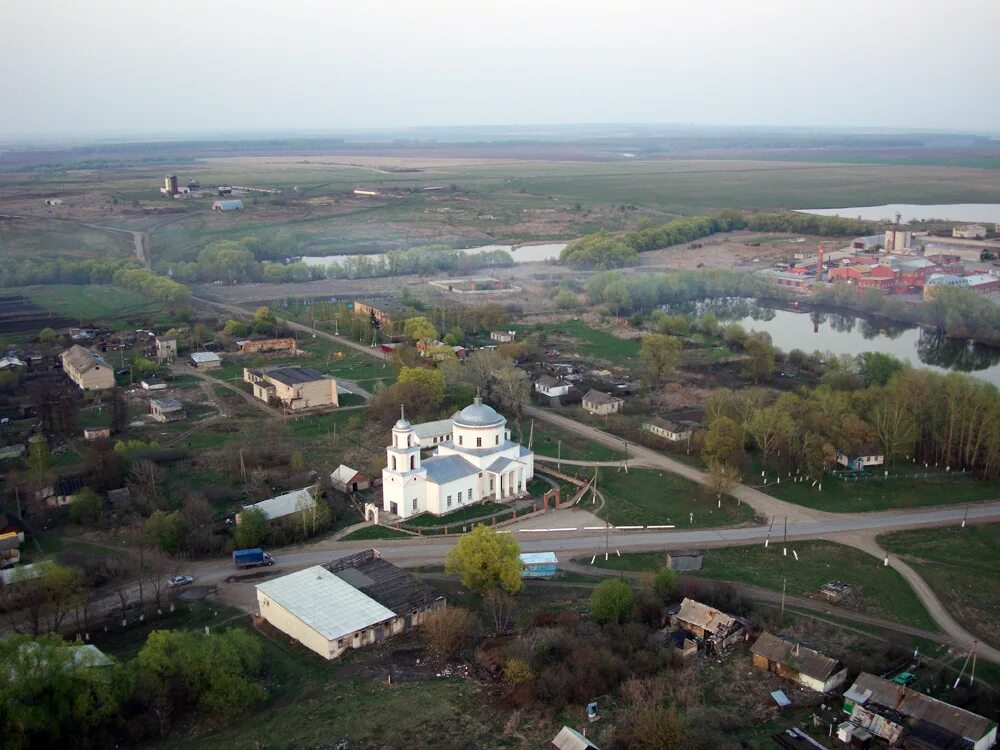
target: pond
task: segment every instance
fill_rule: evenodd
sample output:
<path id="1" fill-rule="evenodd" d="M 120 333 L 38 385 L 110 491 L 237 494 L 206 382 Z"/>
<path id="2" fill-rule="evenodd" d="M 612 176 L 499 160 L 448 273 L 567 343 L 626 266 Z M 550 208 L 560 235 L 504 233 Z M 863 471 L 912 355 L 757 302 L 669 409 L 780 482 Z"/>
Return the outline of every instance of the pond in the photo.
<path id="1" fill-rule="evenodd" d="M 797 348 L 808 353 L 816 351 L 855 355 L 865 352 L 881 352 L 892 355 L 913 365 L 925 367 L 941 372 L 956 371 L 964 372 L 1000 387 L 1000 349 L 977 344 L 967 339 L 950 339 L 932 330 L 874 321 L 858 316 L 816 311 L 794 311 L 777 309 L 749 300 L 710 300 L 698 306 L 703 311 L 713 311 L 720 320 L 737 322 L 748 330 L 768 333 L 774 345 L 786 353 Z"/>
<path id="2" fill-rule="evenodd" d="M 563 242 L 523 245 L 501 244 L 488 245 L 466 248 L 459 248 L 460 252 L 469 253 L 476 253 L 500 250 L 505 250 L 511 253 L 515 263 L 545 262 L 558 259 L 562 250 L 569 243 Z M 340 262 L 361 257 L 365 257 L 375 260 L 386 253 L 375 253 L 373 254 L 353 254 L 321 256 L 303 256 L 302 262 L 310 266 L 326 266 L 334 262 Z"/>
<path id="3" fill-rule="evenodd" d="M 851 219 L 858 218 L 867 221 L 895 221 L 896 213 L 900 213 L 904 222 L 934 219 L 949 221 L 981 222 L 991 224 L 1000 224 L 1000 203 L 984 204 L 890 204 L 875 206 L 821 209 L 800 209 L 799 212 L 828 216 L 838 216 Z"/>

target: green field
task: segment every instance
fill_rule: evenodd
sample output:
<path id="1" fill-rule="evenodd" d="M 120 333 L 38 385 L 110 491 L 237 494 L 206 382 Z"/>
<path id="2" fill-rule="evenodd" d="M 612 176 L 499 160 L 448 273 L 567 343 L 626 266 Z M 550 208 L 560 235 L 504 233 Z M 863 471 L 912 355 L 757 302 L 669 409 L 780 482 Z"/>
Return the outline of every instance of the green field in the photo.
<path id="1" fill-rule="evenodd" d="M 624 444 L 620 451 L 589 440 L 574 433 L 562 430 L 546 422 L 536 420 L 523 425 L 524 433 L 519 437 L 519 441 L 526 446 L 533 428 L 532 445 L 533 451 L 543 456 L 558 457 L 567 460 L 605 461 L 621 460 L 624 456 Z"/>
<path id="2" fill-rule="evenodd" d="M 773 472 L 768 485 L 759 489 L 777 498 L 807 507 L 825 511 L 850 513 L 979 502 L 1000 498 L 1000 481 L 984 481 L 969 475 L 949 475 L 942 471 L 919 468 L 929 476 L 920 478 L 859 481 L 842 481 L 828 474 L 824 479 L 821 493 L 808 482 L 790 482 L 784 477 L 781 485 L 773 484 Z M 909 466 L 902 465 L 892 470 L 902 473 L 913 473 Z M 754 473 L 759 481 L 759 467 Z"/>
<path id="3" fill-rule="evenodd" d="M 963 626 L 993 645 L 1000 645 L 1000 524 L 970 525 L 963 529 L 958 526 L 934 529 L 902 531 L 879 536 L 878 543 L 911 565 L 931 587 L 948 609 Z"/>
<path id="4" fill-rule="evenodd" d="M 341 538 L 341 541 L 375 540 L 384 539 L 401 539 L 410 538 L 413 536 L 403 531 L 379 525 L 371 525 L 357 530 Z"/>
<path id="5" fill-rule="evenodd" d="M 554 333 L 562 332 L 572 337 L 576 343 L 576 353 L 588 358 L 608 360 L 619 366 L 629 366 L 636 363 L 639 353 L 640 342 L 635 339 L 623 339 L 601 330 L 595 329 L 577 320 L 563 322 L 551 328 Z"/>
<path id="6" fill-rule="evenodd" d="M 931 631 L 937 631 L 938 627 L 904 579 L 895 570 L 883 566 L 882 561 L 850 547 L 824 541 L 797 541 L 788 545 L 789 553 L 785 557 L 781 543 L 771 544 L 766 550 L 763 545 L 716 548 L 704 550 L 703 570 L 689 574 L 708 578 L 751 584 L 778 591 L 782 590 L 783 582 L 787 582 L 787 593 L 794 596 L 815 597 L 819 587 L 836 578 L 861 589 L 860 599 L 855 608 L 863 614 L 904 623 Z M 664 565 L 664 553 L 637 553 L 595 562 L 602 567 L 625 570 L 655 570 Z M 792 549 L 799 555 L 798 561 L 792 554 Z"/>
<path id="7" fill-rule="evenodd" d="M 134 240 L 129 235 L 92 229 L 71 223 L 49 221 L 43 222 L 32 221 L 28 222 L 0 222 L 0 254 L 7 260 L 72 259 L 84 259 L 127 256 L 134 252 Z"/>
<path id="8" fill-rule="evenodd" d="M 729 526 L 751 522 L 754 517 L 753 509 L 746 505 L 738 505 L 735 500 L 724 496 L 721 509 L 714 499 L 706 499 L 703 489 L 696 483 L 673 474 L 646 469 L 632 469 L 627 473 L 611 468 L 602 468 L 598 478 L 598 489 L 605 495 L 606 505 L 597 514 L 615 525 L 659 525 L 674 524 L 679 528 L 696 528 Z M 589 510 L 592 506 L 589 499 L 584 501 L 582 507 Z"/>
<path id="9" fill-rule="evenodd" d="M 160 304 L 137 292 L 119 287 L 103 285 L 80 286 L 68 285 L 39 285 L 41 286 L 11 287 L 0 290 L 0 296 L 24 296 L 48 312 L 85 323 L 145 320 L 163 308 Z"/>

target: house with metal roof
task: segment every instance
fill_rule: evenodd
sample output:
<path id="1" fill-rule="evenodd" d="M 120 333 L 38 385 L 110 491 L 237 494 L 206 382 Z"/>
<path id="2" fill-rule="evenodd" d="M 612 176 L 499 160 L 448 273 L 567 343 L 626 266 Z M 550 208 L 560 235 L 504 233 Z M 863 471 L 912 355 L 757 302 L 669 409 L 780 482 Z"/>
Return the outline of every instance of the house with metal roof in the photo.
<path id="1" fill-rule="evenodd" d="M 114 369 L 104 358 L 92 351 L 80 345 L 76 344 L 61 354 L 62 367 L 67 376 L 79 387 L 83 390 L 101 390 L 113 388 L 115 384 Z"/>
<path id="2" fill-rule="evenodd" d="M 642 424 L 642 429 L 658 436 L 672 442 L 680 442 L 689 439 L 692 435 L 692 428 L 690 423 L 679 422 L 654 416 Z"/>
<path id="3" fill-rule="evenodd" d="M 847 668 L 839 661 L 799 643 L 782 638 L 765 631 L 760 636 L 751 648 L 752 660 L 755 667 L 778 675 L 809 689 L 825 694 L 837 688 L 847 680 Z"/>
<path id="4" fill-rule="evenodd" d="M 256 585 L 260 618 L 327 659 L 337 658 L 348 649 L 371 645 L 421 624 L 427 614 L 445 605 L 444 596 L 409 573 L 383 560 L 377 550 L 369 550 L 335 560 L 323 566 L 315 566 Z"/>
<path id="5" fill-rule="evenodd" d="M 861 673 L 844 695 L 844 712 L 849 714 L 851 723 L 883 739 L 893 746 L 903 742 L 907 746 L 926 750 L 988 750 L 997 744 L 997 722 L 869 673 Z"/>
<path id="6" fill-rule="evenodd" d="M 599 750 L 599 748 L 594 744 L 583 734 L 565 725 L 552 741 L 552 748 L 555 750 Z"/>
<path id="7" fill-rule="evenodd" d="M 558 559 L 554 552 L 540 552 L 536 553 L 520 553 L 520 560 L 522 568 L 521 578 L 550 578 L 556 575 L 557 571 Z"/>
<path id="8" fill-rule="evenodd" d="M 452 416 L 449 426 L 437 425 L 426 432 L 424 439 L 445 436 L 436 443 L 431 456 L 424 458 L 421 451 L 423 444 L 414 426 L 402 416 L 392 429 L 392 443 L 387 449 L 387 462 L 383 474 L 383 511 L 405 519 L 422 513 L 442 515 L 488 499 L 500 502 L 512 500 L 526 493 L 527 484 L 534 475 L 534 453 L 510 439 L 510 430 L 506 428 L 506 419 L 477 396 L 473 403 Z"/>
<path id="9" fill-rule="evenodd" d="M 221 359 L 217 353 L 206 351 L 195 352 L 190 355 L 190 361 L 193 367 L 203 370 L 216 369 L 220 368 L 222 364 Z"/>
<path id="10" fill-rule="evenodd" d="M 233 211 L 242 210 L 245 208 L 242 200 L 238 199 L 228 199 L 226 200 L 217 200 L 213 202 L 212 209 L 214 211 L 226 212 Z"/>
<path id="11" fill-rule="evenodd" d="M 314 485 L 249 505 L 242 506 L 244 511 L 253 509 L 262 511 L 269 522 L 280 519 L 301 511 L 309 511 L 316 507 L 316 499 L 319 489 L 318 485 Z M 241 514 L 237 514 L 235 522 L 240 523 Z"/>
<path id="12" fill-rule="evenodd" d="M 593 389 L 591 389 L 583 396 L 582 403 L 582 408 L 586 411 L 592 414 L 605 415 L 617 413 L 621 412 L 624 407 L 624 400 L 619 397 Z"/>
<path id="13" fill-rule="evenodd" d="M 550 398 L 566 395 L 571 390 L 572 386 L 569 382 L 556 378 L 546 374 L 542 374 L 534 383 L 534 390 L 539 393 Z"/>
<path id="14" fill-rule="evenodd" d="M 370 479 L 364 474 L 348 466 L 341 464 L 330 476 L 332 486 L 336 489 L 346 493 L 357 492 L 368 488 L 372 485 Z"/>
<path id="15" fill-rule="evenodd" d="M 412 425 L 414 434 L 419 442 L 422 449 L 430 449 L 435 447 L 440 444 L 451 440 L 453 425 L 451 418 L 443 420 L 438 420 Z"/>

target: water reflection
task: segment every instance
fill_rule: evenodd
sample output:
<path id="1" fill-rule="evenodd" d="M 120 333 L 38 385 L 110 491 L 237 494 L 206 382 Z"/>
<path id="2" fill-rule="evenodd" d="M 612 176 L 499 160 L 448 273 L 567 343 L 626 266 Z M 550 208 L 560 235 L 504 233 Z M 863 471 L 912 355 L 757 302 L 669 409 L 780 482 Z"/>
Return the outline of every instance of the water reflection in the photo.
<path id="1" fill-rule="evenodd" d="M 936 331 L 921 330 L 917 343 L 917 354 L 921 362 L 927 364 L 947 369 L 968 372 L 978 371 L 997 366 L 1000 361 L 1000 349 L 977 344 L 970 339 L 951 339 Z"/>

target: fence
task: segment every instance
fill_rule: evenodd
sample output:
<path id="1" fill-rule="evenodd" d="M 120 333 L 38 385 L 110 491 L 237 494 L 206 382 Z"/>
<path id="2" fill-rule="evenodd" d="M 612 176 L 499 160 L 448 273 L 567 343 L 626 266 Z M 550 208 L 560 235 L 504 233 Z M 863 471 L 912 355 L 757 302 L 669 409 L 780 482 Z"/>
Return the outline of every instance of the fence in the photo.
<path id="1" fill-rule="evenodd" d="M 959 471 L 952 471 L 943 473 L 939 472 L 892 473 L 887 471 L 870 473 L 862 471 L 834 470 L 830 472 L 833 477 L 844 482 L 873 481 L 886 481 L 896 479 L 909 479 L 940 480 L 961 477 L 969 473 L 968 470 L 963 469 Z"/>

